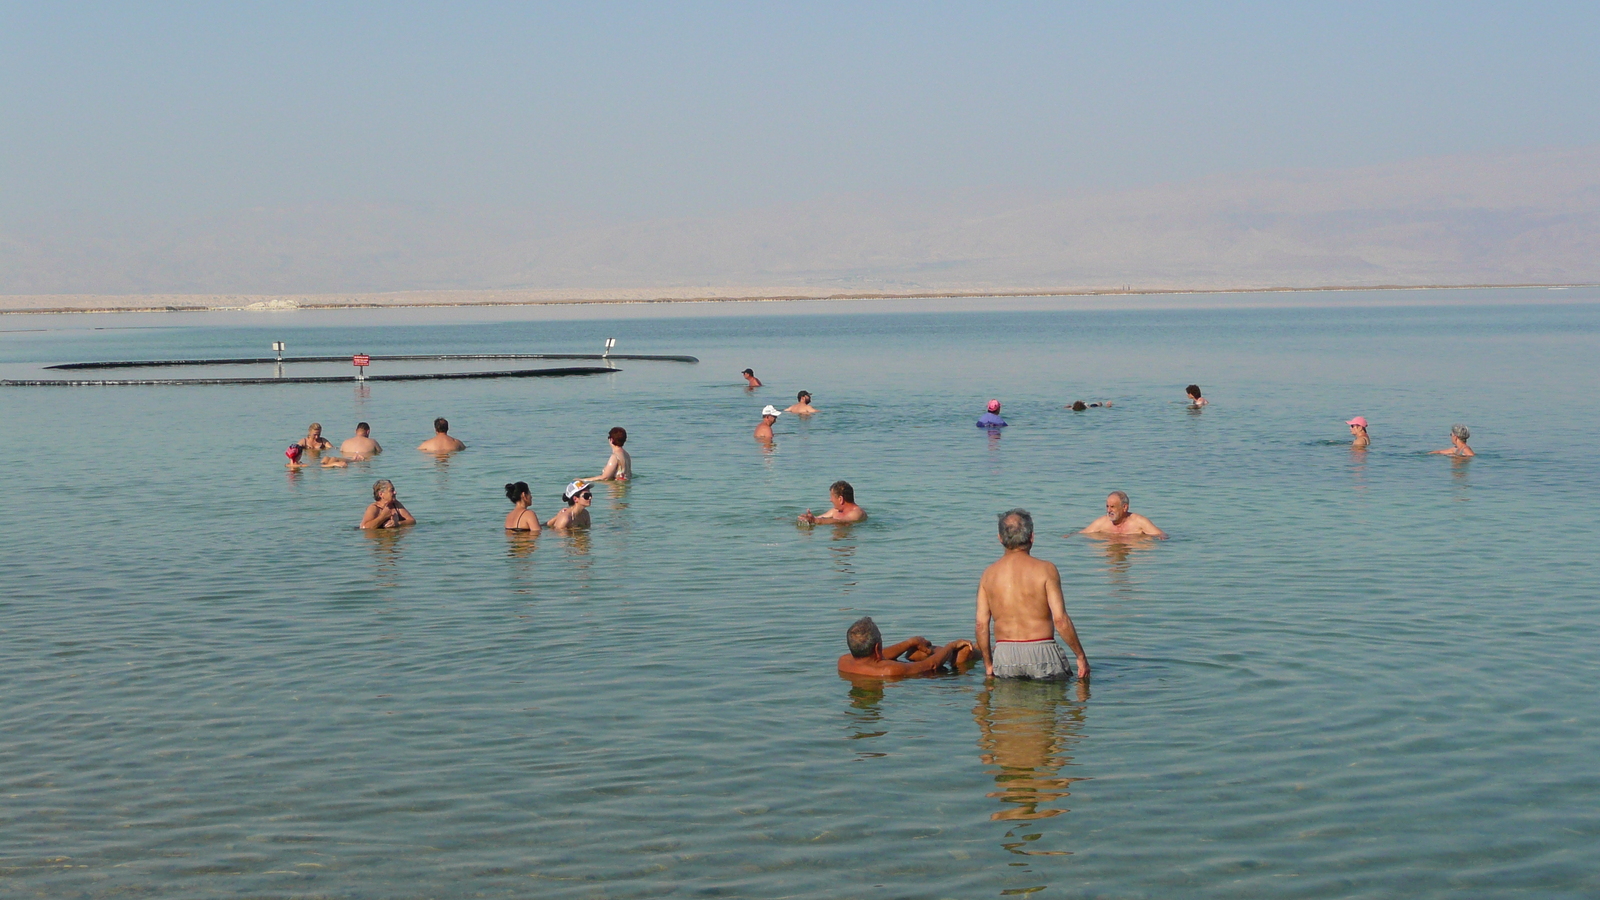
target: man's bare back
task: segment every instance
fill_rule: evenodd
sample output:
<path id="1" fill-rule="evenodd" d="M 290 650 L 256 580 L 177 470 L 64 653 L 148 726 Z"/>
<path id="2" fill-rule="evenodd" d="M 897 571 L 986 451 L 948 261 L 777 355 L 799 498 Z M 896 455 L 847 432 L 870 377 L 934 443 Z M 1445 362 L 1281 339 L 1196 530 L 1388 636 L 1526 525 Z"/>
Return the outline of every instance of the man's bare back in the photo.
<path id="1" fill-rule="evenodd" d="M 381 446 L 370 437 L 370 426 L 363 422 L 358 424 L 355 435 L 345 441 L 340 445 L 339 452 L 343 455 L 354 458 L 367 458 L 383 451 Z"/>
<path id="2" fill-rule="evenodd" d="M 466 445 L 448 434 L 448 422 L 442 418 L 437 418 L 434 423 L 436 433 L 434 437 L 422 443 L 417 449 L 422 452 L 435 453 L 446 453 L 464 450 Z"/>
<path id="3" fill-rule="evenodd" d="M 996 651 L 990 648 L 991 637 L 997 643 L 1054 643 L 1054 634 L 1058 632 L 1071 651 L 1076 655 L 1079 678 L 1088 677 L 1089 664 L 1073 625 L 1065 610 L 1059 574 L 1055 564 L 1032 557 L 1032 521 L 1025 511 L 1013 510 L 1001 518 L 1001 540 L 1006 549 L 1002 557 L 984 571 L 978 590 L 975 636 L 985 661 L 986 675 L 995 675 Z"/>

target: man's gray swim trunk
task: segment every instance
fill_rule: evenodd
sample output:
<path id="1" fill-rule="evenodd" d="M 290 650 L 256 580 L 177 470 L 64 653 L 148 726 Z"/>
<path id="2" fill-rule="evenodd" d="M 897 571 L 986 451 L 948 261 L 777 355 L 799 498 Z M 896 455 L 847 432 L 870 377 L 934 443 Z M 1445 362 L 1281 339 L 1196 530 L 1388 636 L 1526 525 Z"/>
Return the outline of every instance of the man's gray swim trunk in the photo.
<path id="1" fill-rule="evenodd" d="M 1039 641 L 995 641 L 992 658 L 995 677 L 1041 680 L 1065 680 L 1071 676 L 1065 655 L 1053 638 Z"/>

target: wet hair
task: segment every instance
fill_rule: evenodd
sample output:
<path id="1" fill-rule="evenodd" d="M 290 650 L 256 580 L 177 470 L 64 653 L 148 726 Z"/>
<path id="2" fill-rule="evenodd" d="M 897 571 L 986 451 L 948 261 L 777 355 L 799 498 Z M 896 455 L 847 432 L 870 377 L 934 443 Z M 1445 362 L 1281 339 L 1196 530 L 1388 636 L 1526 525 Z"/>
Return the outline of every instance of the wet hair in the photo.
<path id="1" fill-rule="evenodd" d="M 1198 399 L 1202 396 L 1201 390 L 1199 386 L 1195 384 L 1189 384 L 1185 390 L 1192 397 Z"/>
<path id="2" fill-rule="evenodd" d="M 882 642 L 881 632 L 870 616 L 865 616 L 853 622 L 847 631 L 847 643 L 852 657 L 861 658 L 869 656 L 874 648 L 880 646 Z"/>
<path id="3" fill-rule="evenodd" d="M 1084 401 L 1078 400 L 1073 403 L 1071 408 L 1075 411 L 1084 411 L 1089 407 Z"/>
<path id="4" fill-rule="evenodd" d="M 323 429 L 320 423 L 312 422 L 308 427 L 308 435 L 313 432 L 319 432 Z"/>
<path id="5" fill-rule="evenodd" d="M 1024 509 L 1016 508 L 1000 514 L 998 521 L 998 530 L 1001 543 L 1008 549 L 1017 549 L 1030 545 L 1033 535 L 1033 521 L 1031 515 Z"/>
<path id="6" fill-rule="evenodd" d="M 839 495 L 846 503 L 854 503 L 854 492 L 851 484 L 843 480 L 839 480 L 830 485 L 830 493 Z"/>
<path id="7" fill-rule="evenodd" d="M 437 433 L 447 433 L 448 429 L 448 422 L 444 417 L 439 417 L 434 420 L 433 425 Z"/>
<path id="8" fill-rule="evenodd" d="M 608 433 L 608 439 L 615 445 L 619 447 L 624 445 L 627 439 L 627 433 L 625 429 L 621 427 L 612 427 Z"/>
<path id="9" fill-rule="evenodd" d="M 802 390 L 797 393 L 797 401 L 804 400 L 808 402 L 812 395 L 809 391 Z"/>
<path id="10" fill-rule="evenodd" d="M 1120 490 L 1113 490 L 1107 495 L 1118 497 L 1122 503 L 1124 507 L 1128 507 L 1130 503 L 1128 494 Z"/>
<path id="11" fill-rule="evenodd" d="M 385 479 L 379 479 L 374 484 L 372 490 L 374 501 L 379 499 L 383 488 L 387 487 L 393 490 L 393 484 L 391 480 Z"/>
<path id="12" fill-rule="evenodd" d="M 359 422 L 356 427 L 356 432 L 358 435 L 363 434 L 370 434 L 370 425 L 366 422 Z"/>
<path id="13" fill-rule="evenodd" d="M 1451 432 L 1452 436 L 1457 438 L 1464 442 L 1470 440 L 1470 431 L 1468 427 L 1462 424 L 1456 424 L 1451 427 Z"/>
<path id="14" fill-rule="evenodd" d="M 514 504 L 519 502 L 524 495 L 531 495 L 531 490 L 529 486 L 526 482 L 517 482 L 505 484 L 505 491 L 508 498 Z"/>

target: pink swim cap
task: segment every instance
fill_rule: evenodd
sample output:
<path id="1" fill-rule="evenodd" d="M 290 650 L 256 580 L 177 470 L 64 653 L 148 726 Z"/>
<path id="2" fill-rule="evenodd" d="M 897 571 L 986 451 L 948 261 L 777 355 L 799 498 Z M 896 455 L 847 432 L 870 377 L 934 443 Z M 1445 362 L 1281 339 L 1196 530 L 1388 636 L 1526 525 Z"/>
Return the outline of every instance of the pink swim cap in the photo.
<path id="1" fill-rule="evenodd" d="M 991 399 L 986 406 L 989 413 L 998 413 L 1001 408 L 1001 403 L 996 399 Z"/>
<path id="2" fill-rule="evenodd" d="M 292 444 L 286 449 L 285 454 L 291 461 L 297 460 L 301 456 L 302 448 L 297 444 Z"/>

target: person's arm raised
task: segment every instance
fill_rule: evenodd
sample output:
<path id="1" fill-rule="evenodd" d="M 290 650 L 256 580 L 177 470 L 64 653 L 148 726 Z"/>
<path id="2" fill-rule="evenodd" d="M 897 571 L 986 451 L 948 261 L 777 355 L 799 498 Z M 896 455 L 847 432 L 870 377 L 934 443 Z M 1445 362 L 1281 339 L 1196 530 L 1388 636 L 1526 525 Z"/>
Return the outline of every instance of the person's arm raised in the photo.
<path id="1" fill-rule="evenodd" d="M 903 668 L 898 673 L 904 675 L 920 675 L 936 671 L 955 655 L 965 642 L 955 641 L 935 650 L 927 657 L 919 661 L 911 663 L 899 663 Z"/>
<path id="2" fill-rule="evenodd" d="M 932 649 L 932 645 L 925 637 L 915 636 L 882 649 L 881 654 L 884 660 L 894 660 L 914 649 Z"/>
<path id="3" fill-rule="evenodd" d="M 1064 600 L 1058 569 L 1052 564 L 1049 568 L 1045 585 L 1048 605 L 1051 613 L 1055 629 L 1059 632 L 1063 640 L 1076 657 L 1079 679 L 1087 679 L 1090 671 L 1086 655 L 1074 626 L 1064 607 Z"/>
<path id="4" fill-rule="evenodd" d="M 366 508 L 361 522 L 358 528 L 367 529 L 383 527 L 390 517 L 390 511 L 377 502 L 373 502 Z"/>

